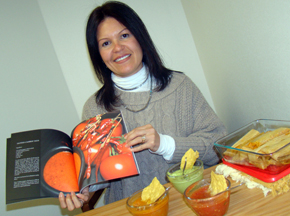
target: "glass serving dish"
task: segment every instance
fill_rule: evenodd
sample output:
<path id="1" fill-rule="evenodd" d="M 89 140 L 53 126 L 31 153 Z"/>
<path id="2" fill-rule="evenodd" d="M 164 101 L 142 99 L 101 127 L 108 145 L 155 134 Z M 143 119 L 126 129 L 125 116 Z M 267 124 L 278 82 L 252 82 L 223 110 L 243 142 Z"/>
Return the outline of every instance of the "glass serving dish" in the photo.
<path id="1" fill-rule="evenodd" d="M 179 192 L 183 194 L 185 189 L 190 185 L 195 182 L 199 180 L 203 179 L 203 175 L 204 169 L 203 162 L 199 159 L 197 159 L 192 169 L 187 171 L 183 174 L 182 170 L 180 170 L 180 166 L 181 162 L 178 163 L 172 166 L 167 170 L 166 175 L 168 179 Z"/>
<path id="2" fill-rule="evenodd" d="M 143 189 L 140 190 L 134 193 L 127 199 L 126 206 L 129 212 L 134 216 L 166 216 L 168 215 L 169 201 L 169 190 L 168 190 L 163 194 L 161 198 L 154 202 L 150 204 L 144 204 L 144 203 L 141 199 L 141 197 Z M 167 189 L 164 186 L 165 190 Z"/>
<path id="3" fill-rule="evenodd" d="M 211 179 L 203 179 L 201 180 L 196 182 L 190 185 L 184 192 L 184 199 L 185 201 L 190 207 L 196 215 L 201 216 L 221 216 L 225 215 L 228 209 L 230 201 L 230 190 L 225 190 L 225 191 L 213 196 L 210 196 L 207 191 L 209 186 L 211 182 Z M 232 186 L 231 185 L 230 181 L 226 178 L 227 185 L 227 189 L 228 189 Z"/>
<path id="4" fill-rule="evenodd" d="M 274 130 L 283 127 L 290 128 L 290 121 L 277 120 L 265 119 L 258 119 L 227 135 L 215 141 L 214 145 L 219 155 L 225 164 L 226 164 L 247 173 L 248 174 L 258 178 L 267 182 L 272 182 L 277 180 L 281 178 L 290 173 L 290 143 L 279 149 L 271 153 L 267 154 L 257 153 L 237 148 L 233 148 L 232 146 L 253 128 L 261 133 Z M 277 157 L 283 150 L 283 157 Z M 265 174 L 267 176 L 262 176 Z"/>

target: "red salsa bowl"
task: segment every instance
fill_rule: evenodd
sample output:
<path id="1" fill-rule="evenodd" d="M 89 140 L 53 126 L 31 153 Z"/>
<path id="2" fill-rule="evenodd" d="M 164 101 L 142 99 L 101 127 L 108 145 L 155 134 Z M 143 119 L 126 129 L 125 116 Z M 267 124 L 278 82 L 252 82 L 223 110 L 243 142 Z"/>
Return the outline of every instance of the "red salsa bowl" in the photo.
<path id="1" fill-rule="evenodd" d="M 227 190 L 212 197 L 208 191 L 208 188 L 210 184 L 210 179 L 203 179 L 190 185 L 184 192 L 184 197 L 186 202 L 190 207 L 193 211 L 196 214 L 200 216 L 220 216 L 225 215 L 228 209 L 230 200 L 230 190 Z M 231 184 L 229 180 L 227 179 L 226 179 L 228 187 L 229 189 Z"/>

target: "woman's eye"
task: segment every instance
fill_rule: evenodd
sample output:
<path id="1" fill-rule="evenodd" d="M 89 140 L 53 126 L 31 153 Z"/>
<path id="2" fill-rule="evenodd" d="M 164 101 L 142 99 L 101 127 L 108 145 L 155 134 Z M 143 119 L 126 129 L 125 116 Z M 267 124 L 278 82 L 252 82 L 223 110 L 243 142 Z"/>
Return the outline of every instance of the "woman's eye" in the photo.
<path id="1" fill-rule="evenodd" d="M 126 34 L 122 34 L 122 38 L 128 38 L 129 36 L 129 34 L 127 32 Z"/>
<path id="2" fill-rule="evenodd" d="M 110 44 L 107 40 L 106 42 L 102 43 L 102 47 L 105 47 L 109 45 Z"/>

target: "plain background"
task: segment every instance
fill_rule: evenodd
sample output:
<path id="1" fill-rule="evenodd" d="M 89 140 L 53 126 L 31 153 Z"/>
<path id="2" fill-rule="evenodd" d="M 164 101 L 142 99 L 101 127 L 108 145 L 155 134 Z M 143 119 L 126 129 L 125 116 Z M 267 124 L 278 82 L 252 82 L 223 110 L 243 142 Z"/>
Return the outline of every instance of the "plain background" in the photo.
<path id="1" fill-rule="evenodd" d="M 137 12 L 147 27 L 167 67 L 184 72 L 195 82 L 218 115 L 225 124 L 229 133 L 254 120 L 259 118 L 290 120 L 288 109 L 290 102 L 288 98 L 289 87 L 290 51 L 290 1 L 284 0 L 218 0 L 123 0 Z M 14 132 L 43 128 L 51 128 L 60 130 L 69 134 L 73 128 L 81 119 L 82 107 L 87 98 L 100 88 L 100 84 L 93 73 L 86 47 L 85 36 L 85 29 L 87 18 L 92 9 L 105 1 L 95 0 L 49 0 L 0 0 L 0 49 L 1 131 L 0 136 L 2 149 L 0 159 L 1 178 L 0 215 L 75 215 L 81 211 L 70 212 L 60 209 L 57 199 L 50 198 L 26 202 L 5 206 L 6 139 Z"/>

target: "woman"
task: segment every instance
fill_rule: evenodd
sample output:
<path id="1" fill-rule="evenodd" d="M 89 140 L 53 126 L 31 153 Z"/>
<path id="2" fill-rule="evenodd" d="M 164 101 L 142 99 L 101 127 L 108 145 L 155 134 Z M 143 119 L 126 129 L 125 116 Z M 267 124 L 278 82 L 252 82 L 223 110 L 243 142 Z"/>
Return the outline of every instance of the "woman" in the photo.
<path id="1" fill-rule="evenodd" d="M 98 114 L 120 109 L 130 132 L 126 135 L 127 143 L 135 154 L 140 171 L 140 175 L 111 181 L 109 185 L 93 186 L 87 189 L 81 194 L 72 194 L 65 196 L 61 193 L 59 198 L 62 207 L 71 210 L 82 206 L 82 202 L 88 200 L 88 192 L 97 190 L 102 187 L 108 186 L 105 197 L 105 203 L 111 203 L 129 196 L 138 190 L 148 186 L 155 176 L 162 184 L 166 184 L 166 170 L 172 165 L 179 162 L 186 151 L 190 148 L 199 151 L 200 159 L 204 161 L 205 167 L 214 165 L 218 162 L 218 158 L 213 148 L 213 144 L 215 140 L 225 135 L 225 128 L 193 82 L 185 74 L 167 69 L 163 64 L 147 31 L 145 26 L 136 13 L 128 6 L 119 2 L 108 2 L 92 11 L 88 21 L 86 35 L 89 52 L 97 77 L 103 84 L 102 88 L 89 98 L 84 106 L 82 118 L 85 120 Z"/>

